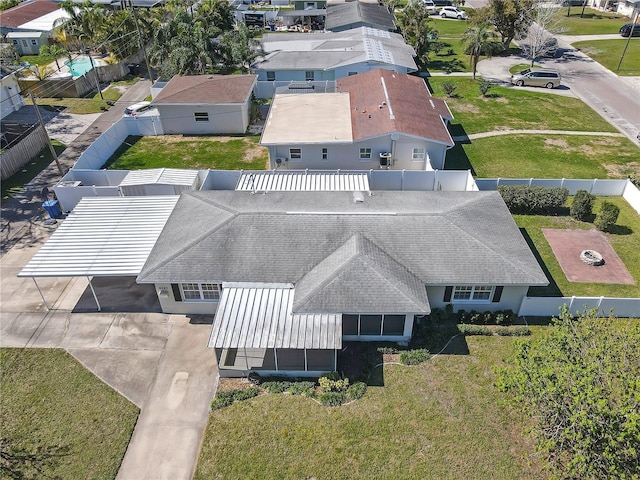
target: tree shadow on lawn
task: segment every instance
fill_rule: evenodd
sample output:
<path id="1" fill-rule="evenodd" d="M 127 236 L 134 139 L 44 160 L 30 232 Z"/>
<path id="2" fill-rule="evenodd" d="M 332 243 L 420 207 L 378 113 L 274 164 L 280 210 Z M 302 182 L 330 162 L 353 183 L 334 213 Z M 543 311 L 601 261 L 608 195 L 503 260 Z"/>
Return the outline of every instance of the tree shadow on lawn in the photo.
<path id="1" fill-rule="evenodd" d="M 548 286 L 544 287 L 535 286 L 529 287 L 527 295 L 530 296 L 552 296 L 561 297 L 562 293 L 559 287 L 555 281 L 551 273 L 548 269 L 542 257 L 538 251 L 533 241 L 525 228 L 520 228 L 520 232 L 527 243 L 529 247 L 548 280 L 550 282 Z"/>

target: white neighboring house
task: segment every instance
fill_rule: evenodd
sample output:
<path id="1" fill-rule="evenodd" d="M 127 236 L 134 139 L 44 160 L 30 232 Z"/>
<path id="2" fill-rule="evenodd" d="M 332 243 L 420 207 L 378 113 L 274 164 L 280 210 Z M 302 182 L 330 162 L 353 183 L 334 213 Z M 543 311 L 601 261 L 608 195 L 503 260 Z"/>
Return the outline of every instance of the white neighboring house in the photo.
<path id="1" fill-rule="evenodd" d="M 20 93 L 20 89 L 16 77 L 15 72 L 6 69 L 2 66 L 1 70 L 0 89 L 0 118 L 4 118 L 14 111 L 18 111 L 24 104 L 24 99 Z"/>
<path id="2" fill-rule="evenodd" d="M 7 33 L 7 39 L 12 42 L 17 52 L 21 55 L 38 55 L 41 46 L 49 44 L 48 40 L 49 36 L 46 32 L 28 31 L 19 31 L 14 32 Z"/>
<path id="3" fill-rule="evenodd" d="M 380 68 L 392 70 L 402 73 L 410 73 L 418 70 L 414 60 L 415 52 L 411 46 L 407 45 L 399 34 L 368 27 L 361 27 L 339 32 L 323 32 L 288 34 L 284 35 L 280 33 L 266 34 L 262 37 L 262 49 L 266 54 L 252 65 L 252 70 L 256 72 L 259 82 L 322 81 L 334 81 L 340 78 Z"/>
<path id="4" fill-rule="evenodd" d="M 417 170 L 444 169 L 446 151 L 455 145 L 445 124 L 454 118 L 444 100 L 432 97 L 423 79 L 382 69 L 338 79 L 336 93 L 276 94 L 261 139 L 261 145 L 268 147 L 271 168 L 309 169 L 370 169 L 375 168 Z"/>
<path id="5" fill-rule="evenodd" d="M 178 75 L 173 77 L 153 100 L 150 104 L 157 108 L 164 134 L 232 134 L 245 133 L 249 124 L 252 94 L 256 81 L 256 75 L 207 75 L 185 76 Z"/>

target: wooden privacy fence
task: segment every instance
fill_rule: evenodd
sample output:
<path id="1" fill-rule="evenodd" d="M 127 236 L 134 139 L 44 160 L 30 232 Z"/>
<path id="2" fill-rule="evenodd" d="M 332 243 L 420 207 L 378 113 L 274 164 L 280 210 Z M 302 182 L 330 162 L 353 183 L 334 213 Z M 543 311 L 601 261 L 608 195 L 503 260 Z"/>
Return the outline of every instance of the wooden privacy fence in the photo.
<path id="1" fill-rule="evenodd" d="M 39 124 L 33 126 L 30 131 L 9 149 L 0 155 L 0 179 L 4 180 L 20 170 L 39 152 L 47 146 L 48 137 L 46 130 Z"/>
<path id="2" fill-rule="evenodd" d="M 524 297 L 518 312 L 518 316 L 555 316 L 559 314 L 562 306 L 566 305 L 570 313 L 576 315 L 581 312 L 588 311 L 593 309 L 597 310 L 598 314 L 605 317 L 611 313 L 617 317 L 633 318 L 637 317 L 640 318 L 640 298 L 634 298 L 590 297 L 574 297 Z"/>

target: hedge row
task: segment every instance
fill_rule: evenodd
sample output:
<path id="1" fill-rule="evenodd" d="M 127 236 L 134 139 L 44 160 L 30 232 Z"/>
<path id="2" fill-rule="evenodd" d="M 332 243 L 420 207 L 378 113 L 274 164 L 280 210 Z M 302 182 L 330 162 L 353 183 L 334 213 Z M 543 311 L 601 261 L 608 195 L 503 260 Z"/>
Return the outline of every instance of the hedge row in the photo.
<path id="1" fill-rule="evenodd" d="M 511 213 L 518 214 L 553 214 L 558 212 L 564 205 L 568 198 L 568 190 L 565 188 L 551 188 L 538 186 L 516 185 L 505 185 L 497 187 Z"/>

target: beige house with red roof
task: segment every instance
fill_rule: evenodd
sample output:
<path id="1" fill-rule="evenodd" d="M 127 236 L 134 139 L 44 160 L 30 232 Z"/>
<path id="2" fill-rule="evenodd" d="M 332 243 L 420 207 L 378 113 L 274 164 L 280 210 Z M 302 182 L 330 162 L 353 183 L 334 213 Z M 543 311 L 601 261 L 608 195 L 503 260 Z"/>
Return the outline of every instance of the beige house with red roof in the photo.
<path id="1" fill-rule="evenodd" d="M 249 124 L 252 93 L 256 82 L 256 75 L 207 75 L 185 76 L 176 75 L 172 78 L 151 103 L 158 111 L 164 134 L 232 134 L 245 133 Z"/>
<path id="2" fill-rule="evenodd" d="M 274 97 L 260 143 L 269 149 L 271 168 L 358 169 L 384 168 L 416 170 L 443 169 L 447 150 L 455 145 L 445 124 L 454 118 L 444 100 L 432 97 L 423 79 L 383 69 L 379 69 L 339 79 L 336 93 L 279 94 Z"/>

